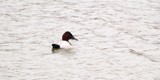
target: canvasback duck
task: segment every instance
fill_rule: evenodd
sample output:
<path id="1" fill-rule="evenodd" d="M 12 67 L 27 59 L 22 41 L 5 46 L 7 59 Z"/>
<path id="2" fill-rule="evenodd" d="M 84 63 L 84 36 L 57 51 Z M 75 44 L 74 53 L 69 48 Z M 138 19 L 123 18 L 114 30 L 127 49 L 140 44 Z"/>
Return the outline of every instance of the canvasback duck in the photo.
<path id="1" fill-rule="evenodd" d="M 59 48 L 65 49 L 69 49 L 73 48 L 70 42 L 69 41 L 70 39 L 77 40 L 77 41 L 79 40 L 75 38 L 71 33 L 72 32 L 67 31 L 63 34 L 62 39 L 63 40 L 57 43 L 53 43 L 52 46 L 52 50 L 61 49 Z"/>

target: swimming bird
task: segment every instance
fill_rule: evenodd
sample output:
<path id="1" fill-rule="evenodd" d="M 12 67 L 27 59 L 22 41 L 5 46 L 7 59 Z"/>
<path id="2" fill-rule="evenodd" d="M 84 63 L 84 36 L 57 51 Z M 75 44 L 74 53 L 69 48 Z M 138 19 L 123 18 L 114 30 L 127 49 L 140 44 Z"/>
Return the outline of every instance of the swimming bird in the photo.
<path id="1" fill-rule="evenodd" d="M 59 49 L 69 49 L 73 48 L 71 43 L 69 41 L 70 39 L 75 40 L 79 41 L 77 40 L 79 39 L 77 39 L 73 36 L 71 32 L 67 31 L 62 35 L 62 41 L 61 41 L 57 43 L 53 43 L 52 45 L 52 49 L 53 51 Z"/>

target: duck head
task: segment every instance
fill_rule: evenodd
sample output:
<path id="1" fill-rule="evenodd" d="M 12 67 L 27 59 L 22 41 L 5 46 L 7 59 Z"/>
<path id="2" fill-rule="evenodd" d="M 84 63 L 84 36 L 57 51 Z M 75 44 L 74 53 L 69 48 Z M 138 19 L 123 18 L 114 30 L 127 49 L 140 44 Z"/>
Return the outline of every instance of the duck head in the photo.
<path id="1" fill-rule="evenodd" d="M 77 40 L 77 41 L 79 40 L 75 38 L 71 33 L 72 32 L 67 31 L 63 34 L 62 39 L 62 40 L 69 41 L 70 39 Z"/>

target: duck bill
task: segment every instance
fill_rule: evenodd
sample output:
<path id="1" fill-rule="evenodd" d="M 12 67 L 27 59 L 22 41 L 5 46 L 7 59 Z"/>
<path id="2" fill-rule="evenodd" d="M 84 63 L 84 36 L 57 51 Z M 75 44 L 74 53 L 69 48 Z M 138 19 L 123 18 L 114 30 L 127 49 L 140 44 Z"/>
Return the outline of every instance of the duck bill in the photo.
<path id="1" fill-rule="evenodd" d="M 79 40 L 74 37 L 72 37 L 72 39 L 77 41 Z"/>
<path id="2" fill-rule="evenodd" d="M 75 38 L 74 40 L 78 41 L 79 40 Z"/>

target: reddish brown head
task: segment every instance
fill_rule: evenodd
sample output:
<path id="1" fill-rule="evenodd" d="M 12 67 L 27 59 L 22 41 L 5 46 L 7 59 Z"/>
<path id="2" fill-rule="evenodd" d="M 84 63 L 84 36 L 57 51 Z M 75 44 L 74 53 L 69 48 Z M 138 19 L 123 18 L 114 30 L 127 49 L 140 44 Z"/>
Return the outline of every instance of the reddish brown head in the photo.
<path id="1" fill-rule="evenodd" d="M 62 39 L 63 40 L 68 41 L 70 39 L 77 40 L 79 39 L 77 39 L 68 31 L 67 31 L 63 34 Z"/>

